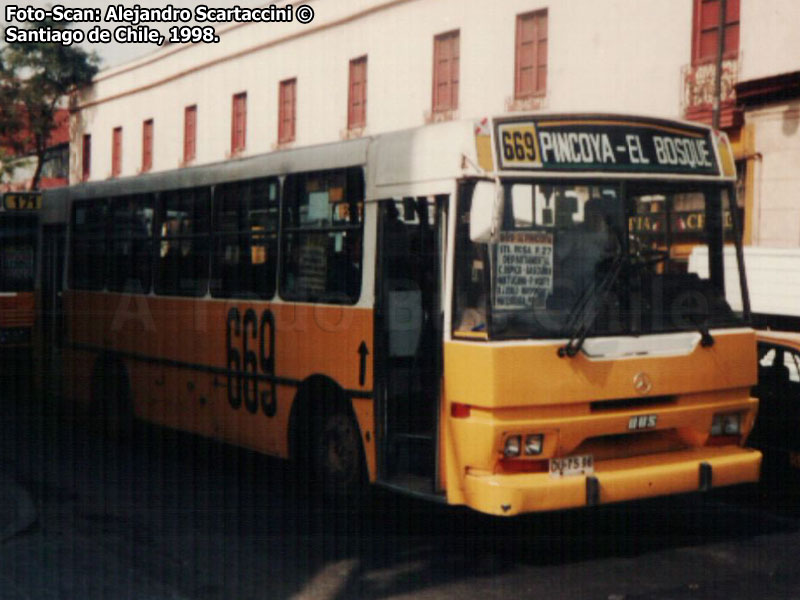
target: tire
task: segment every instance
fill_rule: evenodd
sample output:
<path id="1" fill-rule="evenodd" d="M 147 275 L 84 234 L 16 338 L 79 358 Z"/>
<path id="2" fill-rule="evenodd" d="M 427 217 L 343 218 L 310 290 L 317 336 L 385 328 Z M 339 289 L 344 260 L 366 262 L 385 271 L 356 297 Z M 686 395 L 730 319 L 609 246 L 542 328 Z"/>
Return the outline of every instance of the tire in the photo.
<path id="1" fill-rule="evenodd" d="M 333 500 L 350 505 L 360 505 L 366 492 L 366 472 L 364 452 L 359 427 L 350 412 L 340 408 L 329 410 L 317 410 L 312 417 L 311 435 L 305 441 L 311 445 L 309 455 L 311 460 L 310 471 L 319 484 L 324 497 L 329 500 Z"/>

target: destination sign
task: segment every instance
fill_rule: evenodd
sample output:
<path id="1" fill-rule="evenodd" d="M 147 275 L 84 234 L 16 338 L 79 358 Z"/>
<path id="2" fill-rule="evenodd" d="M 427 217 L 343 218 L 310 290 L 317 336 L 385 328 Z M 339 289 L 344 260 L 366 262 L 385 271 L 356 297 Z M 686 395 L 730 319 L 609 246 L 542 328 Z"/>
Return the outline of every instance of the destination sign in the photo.
<path id="1" fill-rule="evenodd" d="M 499 163 L 502 169 L 518 169 L 588 171 L 624 171 L 677 174 L 720 175 L 710 130 L 653 120 L 614 118 L 570 118 L 521 119 L 497 122 L 495 131 Z"/>
<path id="2" fill-rule="evenodd" d="M 8 211 L 25 210 L 39 210 L 41 206 L 42 195 L 41 192 L 8 192 L 3 195 L 3 208 Z"/>

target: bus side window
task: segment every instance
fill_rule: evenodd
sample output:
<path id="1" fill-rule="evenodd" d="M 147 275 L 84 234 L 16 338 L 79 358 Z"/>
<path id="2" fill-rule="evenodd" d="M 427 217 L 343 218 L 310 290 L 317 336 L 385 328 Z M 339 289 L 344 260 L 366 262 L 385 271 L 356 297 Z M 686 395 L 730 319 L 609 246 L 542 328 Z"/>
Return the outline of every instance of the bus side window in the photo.
<path id="1" fill-rule="evenodd" d="M 214 193 L 214 233 L 211 292 L 216 297 L 270 298 L 274 295 L 277 249 L 278 213 L 278 179 L 269 178 L 219 185 Z"/>
<path id="2" fill-rule="evenodd" d="M 289 175 L 284 186 L 284 224 L 281 285 L 281 296 L 291 300 L 345 304 L 353 304 L 358 300 L 361 288 L 364 191 L 363 173 L 360 167 Z"/>
<path id="3" fill-rule="evenodd" d="M 141 293 L 149 292 L 151 284 L 152 258 L 152 244 L 154 209 L 154 195 L 143 195 L 110 199 L 109 207 L 110 221 L 107 284 L 108 290 Z"/>
<path id="4" fill-rule="evenodd" d="M 105 200 L 93 200 L 74 203 L 72 211 L 72 239 L 70 271 L 70 285 L 73 289 L 96 290 L 103 289 L 105 276 L 107 251 L 106 242 L 106 217 L 107 205 Z"/>
<path id="5" fill-rule="evenodd" d="M 155 288 L 157 293 L 169 295 L 202 296 L 208 290 L 210 230 L 210 190 L 206 187 L 165 192 L 161 195 L 159 203 L 159 253 Z"/>
<path id="6" fill-rule="evenodd" d="M 0 212 L 0 291 L 32 291 L 34 287 L 35 255 L 37 224 L 37 216 L 4 215 Z"/>

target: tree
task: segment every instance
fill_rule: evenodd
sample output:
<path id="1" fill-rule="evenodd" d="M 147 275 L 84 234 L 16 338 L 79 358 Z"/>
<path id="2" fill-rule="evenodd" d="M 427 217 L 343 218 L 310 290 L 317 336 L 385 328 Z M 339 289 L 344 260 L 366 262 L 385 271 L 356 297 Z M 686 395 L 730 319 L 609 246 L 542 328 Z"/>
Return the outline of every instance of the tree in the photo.
<path id="1" fill-rule="evenodd" d="M 0 145 L 15 154 L 33 154 L 36 158 L 36 165 L 30 188 L 38 188 L 50 136 L 56 125 L 56 111 L 64 98 L 91 83 L 92 79 L 97 72 L 99 60 L 94 53 L 89 53 L 76 46 L 67 46 L 57 43 L 15 41 L 0 48 Z M 32 24 L 31 29 L 66 29 L 70 23 L 43 21 Z"/>

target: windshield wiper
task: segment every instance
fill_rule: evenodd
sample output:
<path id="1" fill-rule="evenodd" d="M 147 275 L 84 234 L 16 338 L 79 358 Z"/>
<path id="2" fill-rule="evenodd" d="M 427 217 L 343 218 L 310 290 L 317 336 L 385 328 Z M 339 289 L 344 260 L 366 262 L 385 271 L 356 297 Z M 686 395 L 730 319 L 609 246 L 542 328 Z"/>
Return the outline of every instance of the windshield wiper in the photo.
<path id="1" fill-rule="evenodd" d="M 697 321 L 690 316 L 689 319 L 695 327 L 695 328 L 701 335 L 701 347 L 710 347 L 714 345 L 715 341 L 709 330 L 708 321 L 707 317 Z"/>
<path id="2" fill-rule="evenodd" d="M 571 312 L 566 326 L 573 328 L 568 342 L 557 350 L 559 357 L 574 357 L 580 351 L 587 336 L 593 326 L 600 311 L 607 304 L 609 291 L 620 276 L 626 258 L 623 252 L 619 252 L 612 262 L 609 270 L 600 282 L 591 286 L 578 302 Z"/>

